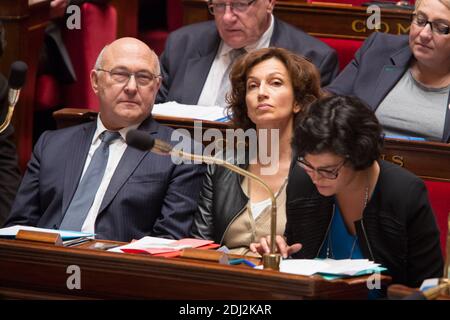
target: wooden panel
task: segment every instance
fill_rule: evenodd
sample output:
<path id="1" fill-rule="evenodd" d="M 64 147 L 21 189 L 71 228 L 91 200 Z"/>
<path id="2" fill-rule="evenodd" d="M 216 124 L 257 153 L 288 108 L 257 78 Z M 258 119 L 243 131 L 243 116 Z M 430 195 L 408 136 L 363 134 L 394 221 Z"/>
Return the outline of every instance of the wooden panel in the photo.
<path id="1" fill-rule="evenodd" d="M 394 139 L 385 139 L 385 144 L 383 154 L 384 159 L 397 164 L 407 169 L 423 179 L 450 182 L 450 144 L 433 142 L 413 141 Z"/>
<path id="2" fill-rule="evenodd" d="M 366 7 L 360 7 L 344 6 L 337 4 L 312 4 L 292 0 L 290 1 L 277 1 L 274 10 L 274 15 L 279 18 L 315 36 L 352 39 L 364 39 L 375 30 L 368 30 L 366 22 L 370 14 L 366 13 Z M 411 11 L 398 9 L 382 9 L 381 14 L 381 27 L 380 31 L 395 34 L 407 34 L 409 30 Z M 213 17 L 209 14 L 204 0 L 183 0 L 184 10 L 184 24 L 189 24 L 204 21 Z"/>
<path id="3" fill-rule="evenodd" d="M 18 103 L 16 106 L 12 122 L 16 130 L 15 139 L 17 146 L 20 168 L 25 168 L 30 156 L 32 145 L 34 94 L 35 92 L 35 84 L 39 55 L 43 42 L 44 36 L 44 32 L 49 20 L 49 6 L 50 0 L 45 0 L 28 7 L 28 0 L 2 0 L 0 3 L 0 18 L 5 25 L 7 46 L 4 55 L 0 60 L 0 71 L 7 77 L 11 63 L 17 60 L 22 60 L 28 64 L 28 71 L 26 83 L 23 89 Z"/>
<path id="4" fill-rule="evenodd" d="M 326 281 L 317 276 L 309 277 L 286 274 L 268 270 L 256 270 L 243 266 L 229 266 L 210 262 L 176 258 L 170 259 L 141 255 L 111 253 L 92 249 L 58 247 L 24 242 L 17 240 L 0 240 L 0 298 L 28 298 L 117 299 L 298 299 L 356 298 L 363 299 L 367 297 L 367 277 L 360 277 L 343 280 Z M 68 290 L 66 282 L 69 276 L 66 272 L 69 265 L 79 266 L 81 273 L 81 289 Z M 388 283 L 391 279 L 386 276 L 381 276 L 382 283 Z"/>

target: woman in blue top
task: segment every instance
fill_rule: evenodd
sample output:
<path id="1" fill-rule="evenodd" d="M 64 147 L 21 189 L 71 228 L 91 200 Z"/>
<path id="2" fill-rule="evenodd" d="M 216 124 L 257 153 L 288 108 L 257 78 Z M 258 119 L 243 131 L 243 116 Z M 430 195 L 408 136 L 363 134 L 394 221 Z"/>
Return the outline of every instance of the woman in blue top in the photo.
<path id="1" fill-rule="evenodd" d="M 439 242 L 439 233 L 423 181 L 408 171 L 394 164 L 380 160 L 383 139 L 380 125 L 373 112 L 356 97 L 334 96 L 319 100 L 307 108 L 295 131 L 293 145 L 298 155 L 297 162 L 291 169 L 287 190 L 288 199 L 294 199 L 286 204 L 286 231 L 283 237 L 277 235 L 277 246 L 283 257 L 292 256 L 296 258 L 324 258 L 345 259 L 366 258 L 381 264 L 388 269 L 394 283 L 401 283 L 411 286 L 418 286 L 424 279 L 442 276 L 443 260 Z M 267 236 L 249 247 L 252 251 L 261 253 L 269 251 Z"/>

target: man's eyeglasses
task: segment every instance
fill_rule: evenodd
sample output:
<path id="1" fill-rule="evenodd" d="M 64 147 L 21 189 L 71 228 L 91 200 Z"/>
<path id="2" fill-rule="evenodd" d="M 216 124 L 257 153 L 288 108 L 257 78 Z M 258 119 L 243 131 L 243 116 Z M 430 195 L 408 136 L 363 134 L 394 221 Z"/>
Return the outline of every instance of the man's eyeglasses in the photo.
<path id="1" fill-rule="evenodd" d="M 416 14 L 416 13 L 412 15 L 412 23 L 422 28 L 423 28 L 428 24 L 430 24 L 431 30 L 433 32 L 436 34 L 443 35 L 447 35 L 450 33 L 450 29 L 449 25 L 443 22 L 430 21 L 426 20 L 428 19 L 425 15 L 421 14 Z"/>
<path id="2" fill-rule="evenodd" d="M 134 76 L 136 83 L 140 86 L 147 86 L 151 84 L 155 79 L 161 78 L 161 76 L 159 75 L 155 75 L 151 73 L 147 72 L 139 72 L 133 73 L 123 70 L 107 70 L 98 68 L 97 71 L 101 71 L 106 72 L 110 74 L 112 80 L 117 83 L 126 83 L 130 80 L 131 76 Z"/>
<path id="3" fill-rule="evenodd" d="M 213 15 L 222 15 L 226 12 L 226 8 L 228 5 L 233 12 L 234 13 L 242 13 L 246 11 L 256 0 L 243 1 L 229 2 L 231 3 L 221 2 L 214 2 L 210 0 L 208 4 L 208 8 L 210 13 Z"/>
<path id="4" fill-rule="evenodd" d="M 337 179 L 340 169 L 344 166 L 347 161 L 347 157 L 339 166 L 332 170 L 331 170 L 319 168 L 317 169 L 315 168 L 310 164 L 302 157 L 298 157 L 297 160 L 297 164 L 302 168 L 309 174 L 313 173 L 311 172 L 316 172 L 319 176 L 328 179 L 333 180 Z"/>

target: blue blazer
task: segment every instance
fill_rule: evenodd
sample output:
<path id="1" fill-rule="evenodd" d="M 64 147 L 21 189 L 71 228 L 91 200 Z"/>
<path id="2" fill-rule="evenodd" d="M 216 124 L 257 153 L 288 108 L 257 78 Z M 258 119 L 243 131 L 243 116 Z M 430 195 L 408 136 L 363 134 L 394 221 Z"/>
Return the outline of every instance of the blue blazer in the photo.
<path id="1" fill-rule="evenodd" d="M 127 147 L 112 177 L 100 207 L 95 224 L 96 238 L 123 241 L 129 241 L 148 235 L 178 239 L 188 236 L 190 230 L 205 169 L 203 165 L 183 164 L 175 165 L 169 156 L 164 156 L 146 151 L 141 151 L 131 147 Z M 96 127 L 96 121 L 55 131 L 46 131 L 37 142 L 5 227 L 16 224 L 58 229 L 77 187 Z M 159 139 L 169 141 L 173 130 L 159 124 L 149 117 L 139 128 Z"/>
<path id="2" fill-rule="evenodd" d="M 163 79 L 156 101 L 160 103 L 168 101 L 174 101 L 185 104 L 197 104 L 200 95 L 219 47 L 221 40 L 214 21 L 206 21 L 181 28 L 170 34 L 161 58 L 161 72 Z M 338 74 L 338 59 L 335 51 L 324 43 L 300 30 L 275 18 L 273 34 L 269 46 L 282 47 L 288 49 L 298 54 L 306 57 L 320 69 L 322 86 L 328 84 Z"/>
<path id="3" fill-rule="evenodd" d="M 324 89 L 336 94 L 356 96 L 363 100 L 375 111 L 386 96 L 397 83 L 408 69 L 413 58 L 413 55 L 409 47 L 408 36 L 400 36 L 374 32 L 363 44 L 361 48 L 357 51 L 354 58 L 331 84 Z M 446 106 L 446 114 L 442 141 L 449 142 L 450 136 L 450 94 Z"/>

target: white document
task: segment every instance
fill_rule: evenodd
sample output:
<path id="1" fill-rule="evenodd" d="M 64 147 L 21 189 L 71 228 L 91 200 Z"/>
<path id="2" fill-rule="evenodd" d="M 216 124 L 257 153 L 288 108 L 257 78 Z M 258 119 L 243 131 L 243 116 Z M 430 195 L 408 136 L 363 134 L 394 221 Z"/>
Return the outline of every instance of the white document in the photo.
<path id="1" fill-rule="evenodd" d="M 195 119 L 200 120 L 219 121 L 226 117 L 226 111 L 223 107 L 217 106 L 209 106 L 191 105 L 181 104 L 171 101 L 173 102 L 168 102 L 154 105 L 152 111 L 152 115 L 168 116 L 173 117 Z"/>
<path id="2" fill-rule="evenodd" d="M 342 260 L 326 259 L 287 259 L 280 262 L 280 272 L 282 272 L 300 275 L 310 276 L 317 273 L 324 273 L 336 275 L 347 275 L 352 276 L 362 271 L 374 269 L 380 265 L 366 259 L 346 259 Z M 255 268 L 258 269 L 262 269 L 262 265 Z"/>
<path id="3" fill-rule="evenodd" d="M 68 240 L 83 237 L 88 237 L 93 236 L 96 234 L 73 231 L 59 230 L 52 229 L 40 228 L 29 226 L 16 225 L 9 227 L 0 229 L 0 237 L 7 237 L 14 238 L 19 230 L 23 230 L 41 232 L 56 233 L 60 234 L 62 240 Z"/>
<path id="4" fill-rule="evenodd" d="M 143 249 L 160 248 L 166 246 L 170 246 L 173 242 L 177 241 L 175 240 L 162 238 L 147 236 L 145 236 L 139 240 L 132 242 L 128 244 L 110 249 L 107 251 L 123 253 L 124 252 L 120 249 Z"/>

